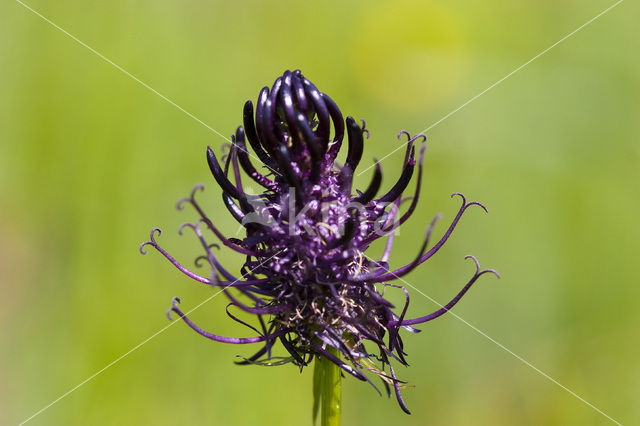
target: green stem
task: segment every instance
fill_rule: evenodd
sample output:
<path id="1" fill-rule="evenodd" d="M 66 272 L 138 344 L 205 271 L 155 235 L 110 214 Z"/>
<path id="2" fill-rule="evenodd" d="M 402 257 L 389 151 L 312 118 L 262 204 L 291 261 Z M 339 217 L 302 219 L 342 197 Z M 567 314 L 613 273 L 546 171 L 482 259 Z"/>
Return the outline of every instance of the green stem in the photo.
<path id="1" fill-rule="evenodd" d="M 314 395 L 313 416 L 314 425 L 320 408 L 322 412 L 321 417 L 321 426 L 340 426 L 341 420 L 341 369 L 332 362 L 323 357 L 317 357 L 315 363 L 314 370 L 313 391 Z M 341 356 L 336 349 L 329 347 L 328 351 L 337 357 Z"/>

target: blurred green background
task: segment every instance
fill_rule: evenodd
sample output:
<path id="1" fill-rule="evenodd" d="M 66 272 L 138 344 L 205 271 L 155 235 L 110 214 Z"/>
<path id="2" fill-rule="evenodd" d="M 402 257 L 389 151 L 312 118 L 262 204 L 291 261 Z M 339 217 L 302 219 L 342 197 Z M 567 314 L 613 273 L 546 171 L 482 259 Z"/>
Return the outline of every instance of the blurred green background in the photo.
<path id="1" fill-rule="evenodd" d="M 444 304 L 474 271 L 464 254 L 476 254 L 483 266 L 499 269 L 502 280 L 485 277 L 454 310 L 457 314 L 623 424 L 640 423 L 639 250 L 640 71 L 637 3 L 626 1 L 431 130 L 419 212 L 399 234 L 391 264 L 400 265 L 414 257 L 427 223 L 438 211 L 451 218 L 460 204 L 448 195 L 456 190 L 488 205 L 490 215 L 471 209 L 446 247 L 427 264 L 407 277 L 409 282 Z M 187 310 L 212 295 L 211 290 L 185 279 L 156 253 L 141 257 L 137 248 L 154 225 L 164 229 L 160 242 L 187 265 L 199 252 L 196 240 L 176 235 L 178 224 L 195 219 L 193 211 L 176 212 L 174 202 L 200 181 L 207 185 L 200 198 L 226 234 L 233 234 L 237 226 L 221 206 L 218 189 L 206 168 L 205 146 L 219 147 L 224 140 L 12 0 L 0 3 L 0 329 L 0 423 L 17 424 L 168 324 L 164 315 L 173 296 L 180 295 Z M 31 6 L 226 136 L 241 123 L 242 104 L 287 69 L 299 69 L 340 104 L 344 114 L 365 118 L 371 133 L 363 161 L 368 164 L 397 147 L 396 132 L 424 129 L 612 4 L 608 1 L 510 2 L 489 1 L 247 2 L 160 1 L 58 2 L 31 0 Z M 133 425 L 138 424 L 301 425 L 310 423 L 311 369 L 300 374 L 294 367 L 237 367 L 232 362 L 237 354 L 249 355 L 254 348 L 219 345 L 200 337 L 180 323 L 166 330 L 28 423 L 35 425 Z M 470 425 L 609 424 L 607 419 L 451 315 L 423 326 L 423 333 L 405 337 L 411 367 L 398 373 L 416 387 L 404 392 L 411 416 L 361 382 L 345 379 L 344 425 Z M 247 335 L 225 316 L 223 297 L 217 297 L 191 315 L 198 324 L 215 333 Z M 425 314 L 438 307 L 413 290 L 411 315 Z M 400 152 L 382 162 L 388 176 L 399 174 Z M 243 259 L 223 250 L 222 259 L 235 272 Z M 369 179 L 369 171 L 359 178 L 361 188 Z"/>

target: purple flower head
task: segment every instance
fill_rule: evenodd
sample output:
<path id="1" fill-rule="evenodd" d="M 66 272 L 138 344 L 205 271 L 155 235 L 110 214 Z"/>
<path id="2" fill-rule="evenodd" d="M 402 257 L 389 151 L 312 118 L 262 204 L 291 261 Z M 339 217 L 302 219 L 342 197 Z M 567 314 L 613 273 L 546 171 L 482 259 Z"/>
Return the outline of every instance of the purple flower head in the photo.
<path id="1" fill-rule="evenodd" d="M 401 278 L 433 256 L 448 239 L 467 208 L 475 204 L 487 211 L 481 203 L 467 201 L 462 194 L 456 193 L 462 200 L 461 207 L 443 236 L 429 249 L 430 234 L 439 216 L 430 223 L 420 250 L 412 262 L 393 271 L 388 264 L 395 230 L 411 216 L 418 203 L 426 138 L 422 133 L 413 138 L 404 130 L 397 137 L 407 139 L 402 173 L 386 192 L 381 192 L 382 168 L 377 162 L 369 185 L 362 191 L 352 188 L 353 176 L 362 158 L 365 135 L 370 133 L 352 117 L 344 118 L 335 102 L 297 71 L 286 71 L 272 86 L 261 89 L 255 108 L 250 100 L 244 106 L 243 125 L 237 128 L 228 152 L 221 163 L 211 148 L 207 149 L 208 166 L 222 191 L 223 204 L 247 232 L 243 240 L 225 237 L 195 199 L 195 192 L 204 188 L 196 185 L 190 197 L 178 201 L 178 209 L 189 203 L 200 217 L 197 223 L 184 225 L 179 229 L 191 228 L 202 245 L 203 253 L 195 263 L 208 262 L 211 272 L 207 278 L 185 268 L 156 242 L 156 229 L 142 246 L 151 245 L 187 276 L 207 285 L 221 288 L 230 301 L 226 311 L 230 317 L 251 329 L 254 336 L 240 338 L 215 335 L 199 328 L 179 308 L 180 299 L 175 298 L 168 313 L 174 312 L 196 332 L 214 341 L 239 344 L 259 343 L 262 347 L 238 364 L 262 363 L 270 359 L 272 346 L 279 341 L 290 356 L 287 360 L 302 369 L 316 357 L 325 357 L 356 378 L 374 385 L 369 377 L 378 375 L 389 396 L 392 388 L 402 409 L 409 413 L 399 393 L 404 383 L 397 378 L 391 362 L 407 365 L 400 330 L 419 332 L 413 326 L 435 319 L 453 307 L 481 275 L 494 270 L 482 270 L 474 257 L 476 272 L 451 301 L 433 313 L 416 318 L 406 318 L 409 296 Z M 219 263 L 204 235 L 205 231 L 211 232 L 227 247 L 247 257 L 238 277 L 233 275 Z M 384 296 L 386 287 L 404 292 L 405 303 L 396 309 Z M 377 261 L 367 251 L 373 241 L 387 237 L 386 247 Z M 231 306 L 256 316 L 257 325 L 251 325 L 230 313 Z M 249 194 L 240 170 L 264 189 L 258 195 Z M 402 198 L 417 167 L 417 176 L 413 196 Z M 347 133 L 346 160 L 341 164 L 335 161 Z M 409 206 L 401 213 L 401 205 L 409 200 Z M 341 356 L 336 357 L 328 347 L 338 350 Z"/>

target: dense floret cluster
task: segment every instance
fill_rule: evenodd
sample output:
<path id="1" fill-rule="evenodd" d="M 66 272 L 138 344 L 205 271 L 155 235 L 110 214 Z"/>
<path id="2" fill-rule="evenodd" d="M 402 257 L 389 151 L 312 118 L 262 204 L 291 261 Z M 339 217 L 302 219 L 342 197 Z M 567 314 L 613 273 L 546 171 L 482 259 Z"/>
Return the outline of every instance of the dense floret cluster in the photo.
<path id="1" fill-rule="evenodd" d="M 315 357 L 324 357 L 341 367 L 344 372 L 369 383 L 371 373 L 380 377 L 388 394 L 394 389 L 400 406 L 408 412 L 399 392 L 404 383 L 397 378 L 391 360 L 407 366 L 400 329 L 417 332 L 413 326 L 435 319 L 452 308 L 482 274 L 495 271 L 481 270 L 475 258 L 476 272 L 455 298 L 438 310 L 425 316 L 409 319 L 405 317 L 409 303 L 409 293 L 404 286 L 391 284 L 431 258 L 449 238 L 464 212 L 472 205 L 485 206 L 476 202 L 469 202 L 460 194 L 462 205 L 444 235 L 429 249 L 429 237 L 438 217 L 431 222 L 419 253 L 411 263 L 394 270 L 388 265 L 395 230 L 413 214 L 419 199 L 426 136 L 412 137 L 404 131 L 397 136 L 407 139 L 402 173 L 388 191 L 381 193 L 382 169 L 376 161 L 370 185 L 362 191 L 352 189 L 353 175 L 363 155 L 364 139 L 369 136 L 363 120 L 361 126 L 352 116 L 345 119 L 335 102 L 297 71 L 287 71 L 270 87 L 262 88 L 255 107 L 250 100 L 244 106 L 243 125 L 237 128 L 228 151 L 220 163 L 211 147 L 207 148 L 207 160 L 214 178 L 221 188 L 224 205 L 247 232 L 243 240 L 225 237 L 195 199 L 195 193 L 204 187 L 197 185 L 190 196 L 178 203 L 179 209 L 190 204 L 199 215 L 198 223 L 182 225 L 193 230 L 203 247 L 204 254 L 196 262 L 208 262 L 212 273 L 206 277 L 188 270 L 156 242 L 159 229 L 152 230 L 150 240 L 141 245 L 141 249 L 150 244 L 186 275 L 204 284 L 221 288 L 230 301 L 227 312 L 231 318 L 249 327 L 256 336 L 241 338 L 219 336 L 202 330 L 178 307 L 179 299 L 175 298 L 170 309 L 201 335 L 216 341 L 237 344 L 260 343 L 262 347 L 240 364 L 261 363 L 271 358 L 271 349 L 278 340 L 290 355 L 288 361 L 303 368 Z M 233 275 L 220 264 L 204 234 L 208 229 L 227 247 L 247 257 L 239 276 Z M 384 296 L 384 287 L 393 287 L 405 292 L 405 304 L 397 310 Z M 388 238 L 382 257 L 375 261 L 367 252 L 370 245 L 380 238 Z M 229 305 L 256 316 L 258 324 L 252 325 L 231 314 Z M 257 195 L 247 193 L 247 176 L 264 189 Z M 347 143 L 346 161 L 340 165 L 336 160 L 346 134 Z M 417 169 L 417 181 L 411 198 L 403 195 Z M 408 207 L 400 207 L 406 200 Z"/>

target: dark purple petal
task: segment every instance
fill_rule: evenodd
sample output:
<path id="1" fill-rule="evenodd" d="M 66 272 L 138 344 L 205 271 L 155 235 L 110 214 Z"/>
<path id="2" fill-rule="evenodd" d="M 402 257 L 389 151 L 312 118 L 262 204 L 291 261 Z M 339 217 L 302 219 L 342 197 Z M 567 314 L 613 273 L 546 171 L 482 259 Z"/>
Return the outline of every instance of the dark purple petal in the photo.
<path id="1" fill-rule="evenodd" d="M 375 164 L 374 174 L 371 181 L 369 185 L 363 194 L 355 198 L 354 201 L 363 205 L 369 203 L 374 198 L 378 191 L 380 187 L 382 180 L 382 170 L 380 164 L 376 159 Z"/>
<path id="2" fill-rule="evenodd" d="M 172 302 L 172 306 L 167 315 L 171 320 L 170 313 L 171 311 L 176 313 L 186 323 L 195 331 L 201 335 L 211 340 L 224 343 L 239 344 L 244 344 L 257 343 L 265 340 L 264 336 L 241 338 L 229 337 L 212 334 L 200 328 L 191 321 L 177 306 L 180 302 L 179 298 L 175 297 Z"/>
<path id="3" fill-rule="evenodd" d="M 261 145 L 260 140 L 257 133 L 253 116 L 253 104 L 249 99 L 245 104 L 243 111 L 243 117 L 244 129 L 246 130 L 247 138 L 251 146 L 258 157 L 267 167 L 273 166 L 274 162 Z"/>
<path id="4" fill-rule="evenodd" d="M 377 201 L 383 203 L 387 202 L 391 202 L 399 198 L 408 185 L 411 179 L 415 165 L 414 154 L 412 150 L 411 154 L 410 159 L 406 164 L 400 177 L 396 184 L 390 189 L 388 193 L 379 198 Z"/>
<path id="5" fill-rule="evenodd" d="M 256 182 L 267 189 L 271 190 L 275 190 L 276 186 L 274 182 L 261 174 L 257 171 L 251 162 L 246 147 L 244 130 L 241 126 L 236 131 L 235 142 L 238 147 L 237 153 L 240 164 L 246 173 Z"/>
<path id="6" fill-rule="evenodd" d="M 327 108 L 329 111 L 334 127 L 335 134 L 327 156 L 327 162 L 332 163 L 336 158 L 340 149 L 344 135 L 344 124 L 340 110 L 333 100 L 327 94 L 321 94 L 326 103 Z"/>
<path id="7" fill-rule="evenodd" d="M 241 198 L 242 194 L 238 190 L 228 179 L 220 166 L 214 153 L 211 147 L 207 147 L 207 160 L 211 171 L 215 179 L 222 189 L 231 196 L 237 199 Z"/>
<path id="8" fill-rule="evenodd" d="M 352 172 L 354 172 L 362 157 L 364 146 L 363 134 L 362 129 L 358 126 L 353 117 L 347 117 L 346 124 L 347 124 L 348 144 L 348 148 L 347 157 L 345 162 L 345 166 L 349 167 Z"/>

